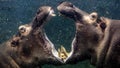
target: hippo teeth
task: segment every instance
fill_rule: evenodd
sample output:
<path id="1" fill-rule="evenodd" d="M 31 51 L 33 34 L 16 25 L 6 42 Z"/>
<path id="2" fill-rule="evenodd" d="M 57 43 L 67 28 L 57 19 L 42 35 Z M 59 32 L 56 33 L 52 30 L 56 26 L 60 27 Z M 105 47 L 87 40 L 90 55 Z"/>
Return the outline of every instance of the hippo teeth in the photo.
<path id="1" fill-rule="evenodd" d="M 56 16 L 56 14 L 51 14 L 52 16 Z"/>
<path id="2" fill-rule="evenodd" d="M 58 49 L 58 55 L 63 61 L 67 58 L 69 54 L 63 46 L 60 46 L 62 47 Z"/>
<path id="3" fill-rule="evenodd" d="M 48 13 L 52 16 L 56 16 L 55 12 L 53 11 L 55 10 L 50 10 L 50 13 Z"/>
<path id="4" fill-rule="evenodd" d="M 58 16 L 62 16 L 63 17 L 68 18 L 68 17 L 59 12 L 58 15 Z"/>

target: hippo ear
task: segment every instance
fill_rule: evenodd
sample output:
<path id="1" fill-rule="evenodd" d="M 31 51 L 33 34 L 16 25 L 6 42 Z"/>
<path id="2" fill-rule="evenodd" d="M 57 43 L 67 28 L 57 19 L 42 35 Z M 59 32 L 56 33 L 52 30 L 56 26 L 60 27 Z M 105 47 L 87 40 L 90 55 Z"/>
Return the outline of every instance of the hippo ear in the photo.
<path id="1" fill-rule="evenodd" d="M 98 16 L 99 15 L 95 12 L 93 12 L 89 15 L 90 19 L 90 20 L 95 21 L 97 20 Z"/>
<path id="2" fill-rule="evenodd" d="M 97 22 L 99 25 L 102 31 L 104 32 L 107 25 L 106 22 L 107 24 L 107 22 L 104 17 L 101 17 Z"/>
<path id="3" fill-rule="evenodd" d="M 26 32 L 26 27 L 23 25 L 18 28 L 20 33 L 21 33 L 21 34 Z"/>
<path id="4" fill-rule="evenodd" d="M 18 46 L 19 44 L 20 36 L 15 35 L 15 37 L 14 35 L 11 41 L 11 46 L 14 47 Z"/>
<path id="5" fill-rule="evenodd" d="M 84 16 L 84 19 L 86 22 L 91 24 L 96 23 L 98 16 L 99 15 L 95 12 L 92 12 L 92 13 L 86 16 Z"/>
<path id="6" fill-rule="evenodd" d="M 102 29 L 102 31 L 104 31 L 107 25 L 106 23 L 108 22 L 104 19 L 106 18 L 101 17 L 101 22 L 100 26 Z"/>

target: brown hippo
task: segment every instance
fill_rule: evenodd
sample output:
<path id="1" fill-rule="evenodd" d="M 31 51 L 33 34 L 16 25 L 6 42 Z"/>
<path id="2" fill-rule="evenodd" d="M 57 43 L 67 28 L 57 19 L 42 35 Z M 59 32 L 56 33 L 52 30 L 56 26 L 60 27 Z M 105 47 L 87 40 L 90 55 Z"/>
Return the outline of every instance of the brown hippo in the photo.
<path id="1" fill-rule="evenodd" d="M 94 12 L 90 14 L 85 12 L 81 10 L 71 3 L 69 2 L 62 2 L 57 8 L 59 12 L 63 15 L 72 19 L 75 21 L 76 29 L 76 33 L 73 41 L 72 44 L 71 52 L 70 52 L 68 57 L 64 60 L 64 62 L 69 63 L 76 63 L 76 62 L 85 60 L 90 59 L 92 64 L 93 64 L 97 67 L 95 68 L 120 68 L 120 20 L 116 20 L 110 19 L 103 17 L 99 17 L 97 13 L 95 12 Z"/>
<path id="2" fill-rule="evenodd" d="M 0 68 L 34 68 L 38 66 L 39 64 L 39 67 L 43 64 L 47 63 L 52 64 L 59 63 L 61 60 L 58 58 L 53 56 L 56 55 L 56 51 L 53 44 L 50 42 L 45 33 L 43 29 L 43 27 L 47 20 L 48 21 L 51 17 L 55 16 L 54 11 L 52 8 L 53 7 L 47 6 L 43 6 L 37 11 L 36 15 L 33 20 L 30 24 L 23 25 L 19 27 L 19 29 L 18 33 L 11 38 L 11 39 L 0 45 Z"/>

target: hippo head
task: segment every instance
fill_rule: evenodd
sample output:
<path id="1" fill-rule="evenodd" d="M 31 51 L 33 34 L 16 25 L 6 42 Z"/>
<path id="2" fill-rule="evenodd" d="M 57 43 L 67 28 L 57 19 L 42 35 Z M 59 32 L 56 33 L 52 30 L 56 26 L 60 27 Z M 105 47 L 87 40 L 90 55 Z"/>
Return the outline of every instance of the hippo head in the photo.
<path id="1" fill-rule="evenodd" d="M 89 19 L 89 24 L 90 23 L 94 22 L 97 18 L 97 16 L 98 16 L 96 12 L 94 12 L 90 14 L 87 13 L 81 10 L 71 3 L 69 2 L 64 2 L 60 3 L 60 4 L 57 8 L 60 13 L 61 14 L 72 19 L 76 21 L 79 20 L 79 21 L 84 21 L 88 22 L 88 20 L 85 19 Z M 82 23 L 84 22 L 80 22 Z"/>
<path id="2" fill-rule="evenodd" d="M 41 64 L 41 65 L 45 63 L 52 63 L 56 62 L 56 64 L 58 59 L 59 61 L 59 57 L 57 58 L 58 57 L 53 57 L 57 54 L 53 44 L 51 42 L 47 37 L 44 31 L 43 27 L 46 22 L 46 21 L 50 20 L 51 17 L 55 16 L 54 11 L 51 7 L 47 6 L 44 6 L 40 8 L 39 9 L 36 14 L 36 15 L 33 20 L 30 24 L 22 25 L 19 27 L 18 35 L 17 33 L 15 36 L 14 35 L 11 41 L 12 48 L 13 47 L 17 49 L 18 50 L 16 50 L 20 60 L 19 61 L 23 62 L 22 65 L 23 63 L 28 64 Z"/>
<path id="3" fill-rule="evenodd" d="M 76 28 L 76 32 L 73 42 L 72 41 L 71 51 L 68 58 L 65 60 L 67 64 L 67 60 L 69 64 L 70 63 L 74 63 L 78 61 L 86 60 L 87 59 L 91 59 L 91 61 L 95 64 L 97 60 L 97 53 L 96 55 L 97 51 L 96 53 L 97 50 L 96 50 L 99 45 L 101 40 L 103 40 L 104 32 L 104 31 L 106 27 L 106 25 L 104 23 L 104 18 L 99 18 L 97 13 L 95 12 L 94 12 L 90 14 L 85 12 L 81 10 L 71 3 L 69 2 L 62 2 L 57 8 L 60 13 L 61 15 L 62 13 L 62 15 L 74 20 L 75 22 Z"/>

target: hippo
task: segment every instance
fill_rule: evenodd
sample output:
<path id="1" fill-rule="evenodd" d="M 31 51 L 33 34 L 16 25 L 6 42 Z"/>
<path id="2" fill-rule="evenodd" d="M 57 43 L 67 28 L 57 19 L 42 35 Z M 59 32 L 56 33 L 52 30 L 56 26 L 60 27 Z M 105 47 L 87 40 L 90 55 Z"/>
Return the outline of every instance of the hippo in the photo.
<path id="1" fill-rule="evenodd" d="M 84 11 L 83 11 L 74 5 L 70 2 L 66 2 L 65 0 L 65 2 L 61 2 L 57 7 L 58 10 L 60 14 L 69 18 L 75 21 L 75 25 L 76 31 L 75 36 L 72 42 L 71 49 L 71 51 L 66 59 L 64 59 L 64 62 L 70 64 L 74 64 L 81 61 L 90 60 L 92 65 L 95 65 L 96 68 L 120 68 L 120 29 L 120 20 L 118 20 L 111 19 L 104 17 L 100 17 L 97 12 L 88 13 Z"/>
<path id="2" fill-rule="evenodd" d="M 53 8 L 49 6 L 43 6 L 39 8 L 37 12 L 35 17 L 33 18 L 32 22 L 28 24 L 22 25 L 18 28 L 18 32 L 11 38 L 7 41 L 1 44 L 0 47 L 0 67 L 3 68 L 36 68 L 37 67 L 41 68 L 41 65 L 46 64 L 56 64 L 54 63 L 58 64 L 62 62 L 60 58 L 58 57 L 57 59 L 56 55 L 56 51 L 57 52 L 55 48 L 54 47 L 53 43 L 50 41 L 45 33 L 43 28 L 44 24 L 48 21 L 54 16 L 55 16 L 55 14 Z"/>

